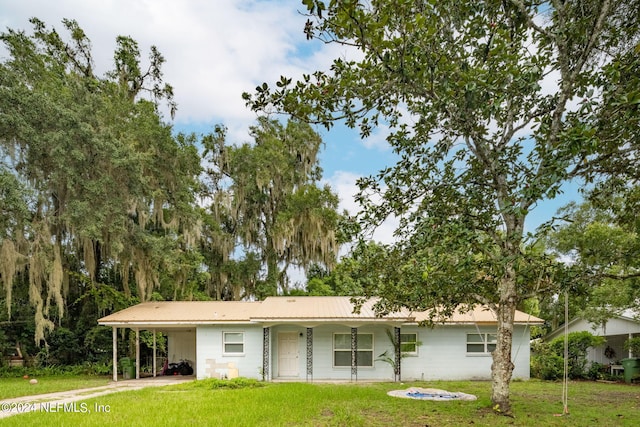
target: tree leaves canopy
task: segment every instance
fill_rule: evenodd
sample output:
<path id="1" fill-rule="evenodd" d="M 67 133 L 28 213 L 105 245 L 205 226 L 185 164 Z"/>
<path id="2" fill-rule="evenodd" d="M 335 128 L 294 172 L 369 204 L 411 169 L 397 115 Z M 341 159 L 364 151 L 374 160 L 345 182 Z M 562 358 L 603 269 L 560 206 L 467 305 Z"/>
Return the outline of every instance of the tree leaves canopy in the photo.
<path id="1" fill-rule="evenodd" d="M 322 141 L 320 137 L 308 124 L 298 121 L 290 121 L 285 125 L 277 121 L 262 117 L 251 129 L 251 135 L 255 142 L 235 146 L 227 144 L 224 129 L 219 128 L 218 132 L 204 139 L 205 150 L 204 159 L 211 164 L 208 174 L 211 186 L 212 210 L 214 217 L 222 226 L 217 234 L 217 239 L 225 242 L 222 259 L 228 259 L 238 243 L 247 251 L 258 253 L 266 268 L 266 277 L 257 281 L 255 289 L 249 290 L 260 298 L 277 294 L 279 288 L 284 293 L 289 292 L 286 271 L 291 266 L 307 268 L 313 261 L 331 267 L 335 261 L 338 249 L 338 224 L 340 217 L 337 212 L 338 199 L 328 186 L 320 187 L 316 184 L 322 176 L 317 157 Z"/>
<path id="2" fill-rule="evenodd" d="M 52 327 L 49 308 L 57 306 L 57 319 L 63 316 L 74 259 L 82 259 L 81 269 L 93 282 L 101 279 L 101 267 L 119 265 L 125 292 L 130 295 L 127 282 L 131 269 L 136 279 L 138 297 L 145 301 L 159 284 L 157 266 L 171 264 L 163 255 L 186 248 L 189 234 L 196 224 L 192 203 L 200 166 L 193 139 L 172 137 L 171 127 L 162 122 L 158 103 L 165 99 L 174 110 L 171 87 L 162 83 L 161 66 L 164 60 L 154 47 L 151 52 L 149 70 L 141 72 L 140 55 L 136 42 L 126 37 L 118 37 L 115 55 L 115 70 L 102 77 L 95 74 L 90 41 L 75 20 L 63 20 L 67 40 L 34 17 L 32 34 L 10 29 L 0 36 L 10 55 L 0 66 L 0 171 L 8 185 L 2 194 L 12 220 L 3 221 L 0 236 L 4 255 L 1 273 L 7 295 L 9 315 L 13 277 L 23 269 L 28 276 L 29 298 L 36 311 L 36 343 L 44 338 L 44 332 Z M 173 269 L 174 278 L 179 281 L 180 273 Z"/>
<path id="3" fill-rule="evenodd" d="M 378 282 L 364 292 L 383 297 L 380 310 L 391 310 L 403 306 L 451 310 L 460 304 L 488 303 L 498 318 L 498 344 L 493 356 L 493 400 L 501 413 L 509 413 L 508 388 L 514 309 L 526 298 L 545 289 L 552 290 L 557 270 L 566 278 L 564 268 L 531 247 L 540 236 L 526 234 L 524 221 L 541 200 L 556 198 L 565 182 L 585 175 L 624 142 L 613 139 L 607 149 L 600 140 L 611 133 L 601 128 L 594 117 L 622 98 L 598 96 L 608 89 L 604 64 L 619 70 L 620 59 L 638 43 L 637 1 L 538 2 L 506 1 L 472 2 L 446 1 L 304 1 L 310 16 L 304 31 L 308 37 L 357 49 L 360 60 L 335 59 L 329 70 L 316 72 L 295 83 L 284 76 L 273 90 L 266 83 L 244 98 L 256 110 L 278 110 L 328 126 L 340 119 L 366 136 L 382 123 L 391 127 L 387 140 L 401 160 L 396 164 L 360 182 L 364 223 L 374 226 L 390 215 L 400 216 L 399 241 L 389 262 L 397 272 L 383 269 Z"/>

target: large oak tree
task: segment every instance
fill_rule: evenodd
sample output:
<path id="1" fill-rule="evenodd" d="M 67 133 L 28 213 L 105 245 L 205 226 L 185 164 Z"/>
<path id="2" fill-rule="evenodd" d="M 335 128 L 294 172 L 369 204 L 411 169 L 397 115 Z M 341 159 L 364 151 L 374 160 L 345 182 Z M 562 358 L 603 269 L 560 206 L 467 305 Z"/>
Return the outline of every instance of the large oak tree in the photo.
<path id="1" fill-rule="evenodd" d="M 196 223 L 193 203 L 200 163 L 193 139 L 172 136 L 172 128 L 161 119 L 160 106 L 165 100 L 172 115 L 175 109 L 171 87 L 163 82 L 161 68 L 164 59 L 155 48 L 151 49 L 147 68 L 143 65 L 137 43 L 128 37 L 117 37 L 113 69 L 102 76 L 95 71 L 90 41 L 76 21 L 63 20 L 66 37 L 36 19 L 32 19 L 32 33 L 9 29 L 0 36 L 9 54 L 0 65 L 0 178 L 8 184 L 0 196 L 3 203 L 2 213 L 10 216 L 0 221 L 0 278 L 4 284 L 9 318 L 14 278 L 21 278 L 20 285 L 28 286 L 29 299 L 35 310 L 35 339 L 38 344 L 53 326 L 51 319 L 63 317 L 70 285 L 84 286 L 84 276 L 91 283 L 99 282 L 106 265 L 124 285 L 124 293 L 130 295 L 129 276 L 135 277 L 135 293 L 140 300 L 148 300 L 159 283 L 159 271 L 169 272 L 178 284 L 188 265 L 181 259 L 194 239 L 193 227 Z"/>
<path id="2" fill-rule="evenodd" d="M 492 366 L 492 400 L 497 413 L 512 414 L 508 391 L 513 369 L 511 354 L 515 310 L 525 299 L 551 288 L 553 261 L 526 249 L 539 236 L 526 233 L 525 222 L 540 201 L 557 197 L 564 183 L 580 175 L 606 158 L 593 111 L 616 111 L 606 107 L 622 97 L 601 97 L 609 82 L 601 66 L 621 63 L 617 60 L 637 43 L 638 2 L 586 1 L 473 1 L 303 0 L 310 16 L 304 30 L 307 38 L 353 47 L 359 60 L 335 59 L 329 70 L 319 70 L 296 82 L 284 76 L 273 89 L 266 83 L 244 96 L 254 110 L 281 111 L 327 126 L 340 119 L 367 136 L 383 123 L 392 130 L 386 139 L 400 157 L 398 163 L 360 182 L 364 221 L 373 226 L 391 214 L 400 218 L 399 243 L 393 248 L 394 266 L 380 270 L 378 281 L 365 288 L 366 293 L 382 296 L 381 311 L 404 307 L 449 314 L 455 307 L 480 303 L 488 305 L 498 318 L 498 339 Z M 607 142 L 610 152 L 622 142 L 613 138 Z"/>
<path id="3" fill-rule="evenodd" d="M 225 263 L 241 247 L 248 257 L 229 271 L 222 262 L 218 265 L 222 275 L 218 280 L 220 285 L 230 279 L 233 299 L 250 296 L 264 297 L 289 292 L 287 273 L 289 267 L 307 268 L 314 262 L 330 267 L 335 263 L 338 250 L 338 229 L 340 217 L 337 211 L 338 199 L 328 186 L 318 186 L 322 173 L 317 156 L 322 143 L 320 136 L 306 123 L 294 120 L 285 124 L 263 117 L 249 130 L 254 142 L 237 145 L 227 143 L 225 130 L 221 127 L 203 139 L 205 149 L 204 157 L 208 165 L 209 190 L 212 203 L 211 211 L 214 219 L 210 241 L 218 251 L 218 258 Z M 253 274 L 246 275 L 248 266 L 256 264 L 250 260 L 257 255 L 265 271 L 263 276 L 253 268 Z"/>

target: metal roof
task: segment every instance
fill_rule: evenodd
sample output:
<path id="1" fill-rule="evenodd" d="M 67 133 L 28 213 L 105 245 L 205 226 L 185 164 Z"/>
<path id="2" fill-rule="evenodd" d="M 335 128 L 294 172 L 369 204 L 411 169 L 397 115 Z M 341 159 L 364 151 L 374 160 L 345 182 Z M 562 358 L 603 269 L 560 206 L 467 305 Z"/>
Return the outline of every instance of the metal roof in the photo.
<path id="1" fill-rule="evenodd" d="M 296 296 L 294 297 L 270 297 L 262 301 L 250 302 L 228 301 L 177 301 L 147 302 L 136 305 L 104 317 L 98 320 L 98 324 L 115 326 L 148 325 L 161 325 L 165 326 L 228 323 L 243 323 L 256 322 L 263 323 L 286 322 L 376 322 L 417 323 L 428 319 L 428 312 L 411 312 L 404 310 L 382 316 L 376 314 L 373 308 L 376 299 L 366 301 L 358 313 L 354 313 L 350 297 Z M 438 319 L 441 323 L 450 324 L 480 323 L 489 324 L 497 324 L 496 318 L 490 310 L 479 306 L 468 312 L 456 312 L 447 319 Z M 516 310 L 515 324 L 540 324 L 543 320 Z"/>
<path id="2" fill-rule="evenodd" d="M 456 310 L 453 315 L 447 318 L 437 317 L 433 320 L 437 322 L 449 324 L 469 324 L 473 323 L 482 324 L 497 324 L 497 319 L 493 311 L 483 306 L 475 306 L 471 311 L 464 311 Z M 516 310 L 514 320 L 514 324 L 543 324 L 544 320 L 526 313 Z M 415 322 L 422 322 L 428 320 L 430 314 L 428 310 L 424 312 L 414 312 Z"/>
<path id="3" fill-rule="evenodd" d="M 373 306 L 376 300 L 371 298 L 363 304 L 358 313 L 354 313 L 354 306 L 351 301 L 351 297 L 345 296 L 298 296 L 294 297 L 270 297 L 266 298 L 256 314 L 254 320 L 335 320 L 387 320 L 406 321 L 411 317 L 408 311 L 393 313 L 384 316 L 380 316 L 375 313 Z"/>
<path id="4" fill-rule="evenodd" d="M 152 323 L 156 322 L 169 323 L 204 323 L 227 322 L 249 322 L 253 313 L 260 304 L 259 302 L 221 301 L 162 301 L 160 302 L 145 302 L 125 309 L 104 317 L 97 321 L 101 324 L 126 323 Z"/>

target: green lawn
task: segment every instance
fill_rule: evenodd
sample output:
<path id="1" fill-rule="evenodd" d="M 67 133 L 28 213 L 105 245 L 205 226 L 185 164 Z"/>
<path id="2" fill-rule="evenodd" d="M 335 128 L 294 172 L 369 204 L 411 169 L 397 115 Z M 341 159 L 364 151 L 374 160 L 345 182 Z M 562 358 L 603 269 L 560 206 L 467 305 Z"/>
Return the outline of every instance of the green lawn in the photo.
<path id="1" fill-rule="evenodd" d="M 333 426 L 459 426 L 463 425 L 486 426 L 637 426 L 639 417 L 640 386 L 634 385 L 581 382 L 572 382 L 569 386 L 569 416 L 559 417 L 553 415 L 562 412 L 562 383 L 532 381 L 512 383 L 512 399 L 516 419 L 497 416 L 490 411 L 490 382 L 459 382 L 343 384 L 270 383 L 263 387 L 236 389 L 211 389 L 211 383 L 200 381 L 193 384 L 148 388 L 143 390 L 117 393 L 85 401 L 83 406 L 76 402 L 76 407 L 61 408 L 59 413 L 39 412 L 20 415 L 0 420 L 0 427 L 9 425 L 32 426 L 52 425 L 61 426 L 102 426 L 106 425 L 129 426 Z M 439 402 L 414 400 L 389 397 L 386 391 L 410 387 L 419 386 L 476 394 L 479 400 L 470 402 L 459 401 Z"/>
<path id="2" fill-rule="evenodd" d="M 111 377 L 99 376 L 49 376 L 43 377 L 37 376 L 38 384 L 30 384 L 29 379 L 19 378 L 0 378 L 0 400 L 5 399 L 24 396 L 71 390 L 82 388 L 104 386 L 109 383 Z"/>

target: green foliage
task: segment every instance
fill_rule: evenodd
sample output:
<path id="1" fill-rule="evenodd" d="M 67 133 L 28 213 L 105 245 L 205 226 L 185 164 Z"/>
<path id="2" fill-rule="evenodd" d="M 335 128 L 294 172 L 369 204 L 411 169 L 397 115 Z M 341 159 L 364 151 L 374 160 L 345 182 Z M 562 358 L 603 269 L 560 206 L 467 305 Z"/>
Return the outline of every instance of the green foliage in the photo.
<path id="1" fill-rule="evenodd" d="M 52 364 L 36 366 L 10 367 L 0 366 L 0 377 L 5 378 L 21 378 L 27 375 L 31 377 L 72 376 L 82 375 L 93 376 L 111 375 L 113 371 L 111 362 L 85 362 L 81 364 L 62 365 Z"/>
<path id="2" fill-rule="evenodd" d="M 389 352 L 389 350 L 386 350 L 376 358 L 376 361 L 382 361 L 390 365 L 394 370 L 394 372 L 397 372 L 396 355 L 400 349 L 398 348 L 401 344 L 396 341 L 392 331 L 390 329 L 386 329 L 385 332 L 389 341 L 393 348 L 392 352 Z M 407 357 L 407 352 L 403 351 L 400 351 L 400 357 L 403 358 Z M 416 345 L 417 347 L 423 344 L 421 342 L 417 342 Z"/>
<path id="3" fill-rule="evenodd" d="M 106 362 L 112 359 L 112 328 L 104 326 L 95 326 L 86 333 L 84 339 L 84 358 L 87 359 Z"/>
<path id="4" fill-rule="evenodd" d="M 48 347 L 47 348 L 47 358 L 45 366 L 50 364 L 59 365 L 70 365 L 80 358 L 83 353 L 81 346 L 79 344 L 79 339 L 73 331 L 63 327 L 56 327 L 47 338 Z"/>
<path id="5" fill-rule="evenodd" d="M 255 379 L 240 377 L 236 378 L 228 379 L 220 379 L 212 378 L 194 381 L 177 386 L 178 388 L 187 390 L 198 389 L 216 390 L 219 389 L 238 389 L 264 387 L 268 384 Z"/>
<path id="6" fill-rule="evenodd" d="M 332 288 L 320 278 L 313 278 L 307 282 L 307 287 L 308 295 L 315 296 L 330 296 L 334 294 Z"/>
<path id="7" fill-rule="evenodd" d="M 535 378 L 546 380 L 557 380 L 563 378 L 563 368 L 564 364 L 563 357 L 556 354 L 552 351 L 548 345 L 543 345 L 539 344 L 535 348 L 531 356 L 530 366 L 531 376 Z"/>
<path id="8" fill-rule="evenodd" d="M 531 371 L 533 376 L 543 379 L 553 380 L 562 378 L 564 370 L 564 337 L 559 337 L 548 343 L 538 343 L 532 348 L 533 352 L 531 360 Z M 590 375 L 586 368 L 587 362 L 586 356 L 588 348 L 597 347 L 603 345 L 606 341 L 604 337 L 594 335 L 586 331 L 568 333 L 568 376 L 572 379 L 577 379 L 586 378 Z"/>
<path id="9" fill-rule="evenodd" d="M 162 121 L 159 104 L 166 101 L 172 114 L 175 109 L 172 88 L 163 82 L 161 67 L 164 60 L 156 48 L 152 46 L 147 67 L 143 66 L 137 43 L 128 37 L 117 37 L 113 69 L 103 77 L 95 75 L 90 40 L 76 21 L 64 19 L 61 33 L 33 17 L 31 33 L 9 29 L 0 35 L 7 52 L 0 65 L 0 227 L 0 279 L 4 285 L 7 314 L 11 318 L 12 292 L 24 294 L 33 308 L 34 327 L 31 335 L 39 346 L 51 331 L 72 302 L 90 296 L 96 299 L 97 310 L 112 310 L 122 302 L 113 297 L 121 291 L 128 300 L 132 295 L 128 277 L 135 278 L 135 293 L 140 300 L 146 300 L 163 280 L 170 280 L 178 289 L 195 275 L 202 261 L 193 251 L 197 216 L 193 207 L 198 175 L 201 169 L 194 137 L 173 136 L 171 127 Z M 93 286 L 97 283 L 113 288 L 114 293 Z M 84 300 L 79 308 L 87 310 L 92 302 Z M 79 329 L 86 330 L 89 326 L 79 324 Z"/>
<path id="10" fill-rule="evenodd" d="M 152 331 L 140 331 L 140 343 L 145 345 L 149 349 L 153 349 L 153 343 L 154 335 Z M 160 354 L 164 354 L 167 350 L 167 341 L 165 335 L 161 333 L 156 333 L 156 349 Z"/>
<path id="11" fill-rule="evenodd" d="M 203 138 L 203 159 L 212 166 L 206 171 L 210 183 L 206 193 L 214 202 L 210 209 L 212 217 L 206 228 L 206 250 L 211 252 L 209 270 L 221 274 L 211 276 L 216 288 L 216 299 L 237 299 L 250 296 L 263 297 L 289 292 L 286 271 L 292 265 L 306 268 L 315 262 L 329 267 L 334 264 L 338 248 L 337 232 L 340 216 L 336 211 L 338 200 L 329 187 L 319 187 L 318 182 L 322 176 L 317 157 L 322 141 L 317 133 L 307 124 L 297 120 L 291 120 L 285 124 L 263 117 L 250 130 L 255 143 L 236 146 L 226 142 L 226 130 L 219 126 L 214 133 Z M 229 261 L 239 246 L 248 252 L 244 260 Z M 229 297 L 223 294 L 228 288 Z"/>
<path id="12" fill-rule="evenodd" d="M 625 309 L 637 307 L 638 293 L 640 242 L 635 215 L 630 216 L 629 212 L 635 210 L 634 194 L 636 190 L 629 189 L 629 192 L 608 195 L 605 202 L 603 193 L 598 195 L 599 200 L 585 202 L 579 205 L 572 203 L 559 210 L 558 214 L 566 221 L 549 233 L 547 239 L 549 248 L 553 250 L 556 256 L 571 259 L 574 269 L 579 272 L 573 282 L 583 284 L 579 287 L 574 285 L 574 291 L 570 299 L 570 310 L 572 315 L 579 315 L 597 324 L 601 324 Z"/>
<path id="13" fill-rule="evenodd" d="M 10 356 L 15 349 L 15 343 L 10 342 L 7 336 L 1 328 L 0 331 L 0 365 L 5 356 Z"/>
<path id="14" fill-rule="evenodd" d="M 586 378 L 594 381 L 598 380 L 603 379 L 605 373 L 608 368 L 608 366 L 601 364 L 597 362 L 592 362 L 589 367 L 588 371 L 586 373 Z"/>
<path id="15" fill-rule="evenodd" d="M 627 339 L 624 344 L 624 349 L 628 351 L 630 350 L 632 355 L 635 357 L 640 358 L 640 337 L 636 337 L 628 339 Z"/>
<path id="16" fill-rule="evenodd" d="M 510 412 L 507 389 L 511 375 L 510 364 L 512 312 L 523 300 L 543 294 L 550 295 L 571 284 L 565 267 L 531 249 L 541 234 L 524 232 L 529 213 L 543 200 L 554 199 L 567 181 L 600 170 L 598 160 L 610 154 L 620 141 L 603 144 L 603 138 L 612 134 L 597 120 L 598 112 L 613 112 L 620 96 L 592 97 L 593 93 L 611 92 L 601 64 L 619 71 L 640 35 L 636 24 L 638 0 L 619 3 L 592 1 L 555 3 L 444 1 L 423 3 L 405 2 L 303 2 L 311 16 L 304 28 L 307 37 L 358 48 L 357 59 L 336 58 L 329 69 L 306 75 L 297 83 L 284 76 L 273 89 L 266 83 L 256 88 L 255 94 L 243 94 L 247 104 L 256 110 L 281 111 L 328 127 L 341 120 L 367 137 L 383 125 L 389 129 L 386 139 L 400 159 L 396 164 L 360 181 L 363 231 L 376 226 L 392 214 L 401 220 L 396 234 L 400 241 L 391 249 L 385 262 L 375 266 L 378 279 L 363 287 L 366 294 L 382 297 L 379 310 L 438 308 L 449 314 L 459 305 L 488 304 L 508 326 L 499 326 L 493 376 L 495 387 L 494 401 L 504 414 Z M 638 112 L 627 101 L 624 108 L 635 117 Z M 550 74 L 557 85 L 549 92 L 547 85 Z M 619 121 L 619 130 L 635 130 Z M 575 107 L 570 100 L 584 98 L 581 104 Z M 613 52 L 604 59 L 601 51 Z"/>

